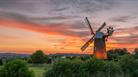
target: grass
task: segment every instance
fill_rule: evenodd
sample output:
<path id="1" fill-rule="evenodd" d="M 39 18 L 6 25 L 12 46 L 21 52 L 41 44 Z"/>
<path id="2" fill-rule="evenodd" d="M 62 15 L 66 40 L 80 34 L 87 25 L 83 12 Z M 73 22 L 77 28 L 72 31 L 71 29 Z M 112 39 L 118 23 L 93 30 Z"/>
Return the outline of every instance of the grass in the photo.
<path id="1" fill-rule="evenodd" d="M 0 70 L 2 68 L 1 64 L 0 66 Z"/>
<path id="2" fill-rule="evenodd" d="M 42 77 L 42 76 L 45 71 L 46 70 L 42 67 L 30 67 L 30 70 L 33 70 L 35 75 L 35 77 Z"/>
<path id="3" fill-rule="evenodd" d="M 43 77 L 43 73 L 51 67 L 51 65 L 50 64 L 46 64 L 42 65 L 44 64 L 38 65 L 36 65 L 32 64 L 34 65 L 30 64 L 29 67 L 29 69 L 33 71 L 35 75 L 35 77 Z"/>

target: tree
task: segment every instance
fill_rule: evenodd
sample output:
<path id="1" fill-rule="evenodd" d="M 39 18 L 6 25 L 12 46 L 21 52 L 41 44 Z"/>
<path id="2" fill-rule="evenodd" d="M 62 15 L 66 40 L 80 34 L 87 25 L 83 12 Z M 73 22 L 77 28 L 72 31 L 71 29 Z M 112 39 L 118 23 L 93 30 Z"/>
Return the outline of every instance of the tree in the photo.
<path id="1" fill-rule="evenodd" d="M 50 58 L 46 55 L 44 57 L 44 61 L 45 63 L 49 63 Z"/>
<path id="2" fill-rule="evenodd" d="M 114 49 L 110 50 L 107 52 L 108 56 L 108 59 L 113 60 L 111 59 L 119 60 L 117 59 L 124 55 L 129 54 L 129 53 L 126 48 L 120 49 L 119 47 L 118 49 Z"/>
<path id="3" fill-rule="evenodd" d="M 2 59 L 0 59 L 0 65 L 4 64 L 3 63 Z"/>
<path id="4" fill-rule="evenodd" d="M 44 63 L 48 61 L 48 57 L 44 54 L 42 50 L 37 50 L 36 52 L 31 55 L 31 59 L 33 63 Z"/>
<path id="5" fill-rule="evenodd" d="M 135 48 L 134 51 L 134 56 L 137 60 L 138 58 L 138 48 Z"/>
<path id="6" fill-rule="evenodd" d="M 32 71 L 30 71 L 28 67 L 26 62 L 22 60 L 14 60 L 9 62 L 3 65 L 5 66 L 0 70 L 0 77 L 34 77 L 34 75 Z"/>

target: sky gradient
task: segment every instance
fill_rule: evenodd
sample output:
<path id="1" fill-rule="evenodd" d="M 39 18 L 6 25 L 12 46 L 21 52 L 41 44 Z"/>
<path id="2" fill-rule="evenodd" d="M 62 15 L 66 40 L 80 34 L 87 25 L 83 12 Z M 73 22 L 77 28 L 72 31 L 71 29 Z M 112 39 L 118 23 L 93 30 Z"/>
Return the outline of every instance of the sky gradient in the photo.
<path id="1" fill-rule="evenodd" d="M 109 37 L 107 44 L 107 49 L 118 48 L 127 48 L 132 53 L 133 49 L 138 47 L 138 11 L 137 9 L 138 5 L 138 1 L 136 0 L 0 0 L 0 52 L 6 52 L 27 53 L 31 53 L 39 49 L 43 50 L 44 52 L 49 54 L 52 53 L 82 53 L 80 54 L 89 53 L 93 53 L 92 50 L 92 44 L 85 52 L 81 52 L 80 47 L 91 37 L 90 35 L 90 31 L 87 25 L 84 21 L 84 17 L 88 17 L 95 32 L 99 27 L 100 27 L 103 22 L 107 22 L 107 26 L 101 31 L 106 32 L 106 28 L 109 26 L 113 26 L 115 30 L 113 36 Z"/>

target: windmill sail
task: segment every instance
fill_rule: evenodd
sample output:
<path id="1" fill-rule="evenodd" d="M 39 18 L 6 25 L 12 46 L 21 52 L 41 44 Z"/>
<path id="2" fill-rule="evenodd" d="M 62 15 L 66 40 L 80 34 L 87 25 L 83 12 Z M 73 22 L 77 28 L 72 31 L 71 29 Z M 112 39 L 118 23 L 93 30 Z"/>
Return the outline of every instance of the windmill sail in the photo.
<path id="1" fill-rule="evenodd" d="M 97 32 L 101 31 L 106 25 L 105 21 L 102 26 L 97 30 Z"/>
<path id="2" fill-rule="evenodd" d="M 83 51 L 94 41 L 94 36 L 84 44 L 81 48 L 82 52 Z"/>
<path id="3" fill-rule="evenodd" d="M 86 16 L 85 20 L 89 27 L 91 31 L 91 34 L 94 34 L 94 32 L 90 23 L 87 17 Z"/>

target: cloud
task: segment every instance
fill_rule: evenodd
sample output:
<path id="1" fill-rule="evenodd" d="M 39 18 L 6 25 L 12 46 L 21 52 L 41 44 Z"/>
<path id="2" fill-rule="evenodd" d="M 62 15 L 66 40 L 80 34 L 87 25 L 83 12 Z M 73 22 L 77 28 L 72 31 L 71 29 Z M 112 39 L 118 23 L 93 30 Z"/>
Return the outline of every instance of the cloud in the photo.
<path id="1" fill-rule="evenodd" d="M 4 11 L 0 11 L 0 18 L 3 19 L 9 19 L 13 20 L 24 23 L 32 23 L 32 22 L 29 18 L 29 16 L 26 16 L 26 15 L 14 12 Z"/>
<path id="2" fill-rule="evenodd" d="M 36 17 L 32 17 L 29 19 L 40 24 L 51 24 L 64 23 L 68 21 L 73 20 L 78 18 L 78 16 L 68 16 L 56 15 L 52 15 L 54 16 L 50 16 Z"/>
<path id="3" fill-rule="evenodd" d="M 29 11 L 31 12 L 33 9 L 32 10 L 33 7 L 32 0 L 1 0 L 0 3 L 0 9 L 11 10 L 15 10 L 13 11 L 17 10 L 15 11 L 20 11 L 24 12 Z"/>
<path id="4" fill-rule="evenodd" d="M 34 20 L 63 20 L 67 19 L 67 17 L 61 16 L 52 16 L 48 17 L 41 17 L 31 18 Z"/>
<path id="5" fill-rule="evenodd" d="M 18 38 L 18 37 L 10 35 L 11 36 L 7 35 L 4 35 L 0 34 L 1 37 L 0 38 L 2 40 L 10 39 L 11 41 L 11 39 L 14 40 Z"/>
<path id="6" fill-rule="evenodd" d="M 67 8 L 79 10 L 85 12 L 83 11 L 88 11 L 92 12 L 104 9 L 108 9 L 113 8 L 111 7 L 115 5 L 119 3 L 118 2 L 114 0 L 110 1 L 112 0 L 48 0 L 49 4 L 53 6 L 53 7 L 57 7 L 58 9 L 61 8 L 66 7 Z M 65 8 L 64 10 L 66 10 Z"/>
<path id="7" fill-rule="evenodd" d="M 79 37 L 80 33 L 75 32 L 70 30 L 72 28 L 74 28 L 68 24 L 62 24 L 64 23 L 60 24 L 47 24 L 43 25 L 39 24 L 33 24 L 27 23 L 19 22 L 12 20 L 8 20 L 0 19 L 0 26 L 8 27 L 11 28 L 15 28 L 24 29 L 37 32 L 44 34 L 58 35 L 62 36 L 71 37 Z"/>
<path id="8" fill-rule="evenodd" d="M 128 21 L 136 18 L 136 17 L 125 15 L 127 16 L 121 16 L 115 17 L 109 20 L 116 22 L 128 22 Z"/>
<path id="9" fill-rule="evenodd" d="M 56 36 L 49 39 L 52 39 L 52 42 L 57 43 L 60 45 L 68 46 L 70 45 L 76 47 L 74 46 L 81 45 L 79 44 L 83 42 L 82 41 L 88 39 L 88 37 L 90 34 L 90 32 L 88 26 L 84 23 L 83 16 L 93 17 L 94 16 L 96 24 L 94 23 L 92 23 L 96 26 L 92 26 L 94 29 L 95 31 L 97 27 L 98 29 L 99 23 L 97 26 L 97 23 L 102 22 L 100 21 L 106 18 L 104 17 L 109 17 L 104 13 L 109 12 L 106 14 L 109 14 L 110 12 L 115 14 L 114 12 L 114 8 L 119 6 L 120 4 L 120 0 L 1 0 L 0 3 L 0 26 L 8 27 L 9 28 L 13 28 L 24 29 L 30 31 L 37 32 L 43 34 L 47 34 Z M 134 44 L 136 45 L 138 38 L 138 28 L 136 27 L 132 27 L 130 28 L 126 28 L 116 29 L 115 32 L 111 38 L 111 43 L 126 44 Z M 110 19 L 111 21 L 120 22 L 127 22 L 135 18 L 135 17 L 127 15 L 119 15 L 121 16 L 114 17 Z M 70 40 L 61 39 L 61 37 L 59 38 L 54 38 L 59 36 L 63 36 Z M 5 38 L 13 38 L 15 37 L 2 36 Z M 79 38 L 79 40 L 79 41 L 74 40 L 73 38 Z M 83 40 L 80 41 L 80 38 L 81 39 Z M 97 14 L 97 15 L 94 14 L 98 13 Z M 113 14 L 109 15 L 111 16 Z M 102 12 L 105 11 L 107 12 Z M 100 17 L 99 19 L 97 18 Z"/>
<path id="10" fill-rule="evenodd" d="M 83 18 L 81 17 L 85 15 L 90 15 L 98 11 L 111 9 L 117 5 L 119 4 L 117 0 L 38 0 L 40 1 L 36 0 L 1 0 L 0 3 L 0 17 L 3 18 L 14 20 L 18 22 L 30 24 L 39 25 L 44 25 L 46 26 L 48 24 L 62 24 L 67 23 L 67 25 L 65 26 L 69 27 L 68 31 L 67 34 L 71 34 L 81 35 L 81 33 L 75 32 L 71 31 L 73 32 L 68 33 L 68 32 L 72 30 L 69 29 L 82 29 L 87 28 L 83 25 L 85 24 L 80 23 L 81 21 L 79 20 Z"/>
<path id="11" fill-rule="evenodd" d="M 71 17 L 73 16 L 59 16 L 61 15 L 57 16 L 51 16 L 39 17 L 35 16 L 37 17 L 31 16 L 27 16 L 29 15 L 19 13 L 17 12 L 6 11 L 2 10 L 4 11 L 0 11 L 0 18 L 7 19 L 9 19 L 24 23 L 39 24 L 51 24 L 64 23 L 66 20 L 76 17 L 76 16 Z"/>
<path id="12" fill-rule="evenodd" d="M 125 44 L 137 44 L 138 43 L 137 39 L 138 41 L 138 33 L 137 29 L 138 31 L 138 26 L 135 27 L 127 28 L 125 28 L 117 29 L 113 35 L 113 38 L 112 39 L 116 41 L 116 42 L 122 44 L 120 43 Z"/>
<path id="13" fill-rule="evenodd" d="M 48 33 L 54 35 L 60 35 L 70 37 L 76 37 L 81 38 L 79 37 L 83 38 L 89 35 L 90 35 L 89 28 L 86 26 L 84 26 L 85 24 L 78 20 L 77 20 L 73 22 L 68 23 L 50 24 L 34 24 L 36 23 L 31 21 L 34 21 L 25 15 L 20 14 L 16 13 L 6 12 L 0 12 L 0 17 L 2 18 L 0 22 L 1 25 L 3 26 L 3 25 L 7 27 L 25 29 L 37 32 L 44 33 L 42 34 Z M 132 42 L 133 40 L 134 42 L 133 43 L 138 43 L 136 42 L 134 41 L 136 41 L 138 40 L 138 36 L 137 32 L 138 28 L 136 25 L 136 27 L 128 28 L 121 28 L 116 30 L 114 34 L 113 39 L 117 41 L 119 43 L 132 43 Z M 48 18 L 48 19 L 52 20 L 50 19 L 54 19 L 56 20 L 60 19 L 60 17 L 50 17 L 52 18 Z M 47 18 L 43 18 L 41 19 L 43 20 L 47 20 Z M 6 18 L 5 21 L 2 17 Z M 61 17 L 61 20 L 63 18 L 64 20 L 64 17 Z M 9 18 L 13 20 L 8 20 Z M 36 17 L 36 20 L 39 20 L 39 18 L 37 19 Z M 121 36 L 118 36 L 119 35 Z"/>
<path id="14" fill-rule="evenodd" d="M 88 29 L 85 25 L 84 27 L 84 23 L 79 20 L 75 20 L 72 22 L 64 22 L 68 19 L 74 18 L 71 16 L 67 17 L 61 16 L 57 16 L 41 17 L 35 17 L 27 16 L 27 15 L 15 12 L 4 11 L 0 11 L 0 17 L 2 24 L 6 24 L 7 21 L 8 22 L 9 20 L 9 23 L 7 23 L 9 26 L 11 23 L 11 27 L 23 28 L 32 30 L 33 29 L 35 31 L 44 32 L 47 31 L 54 33 L 58 32 L 65 35 L 82 36 L 83 34 L 86 35 L 84 34 L 88 35 L 89 32 L 88 31 L 86 32 L 83 31 L 79 32 L 74 31 L 73 29 L 83 29 L 87 28 Z M 56 22 L 56 21 L 60 21 L 61 22 Z M 12 24 L 14 23 L 15 25 Z M 75 15 L 74 17 L 76 17 Z M 40 28 L 40 31 L 39 30 Z"/>
<path id="15" fill-rule="evenodd" d="M 24 13 L 30 13 L 34 15 L 56 15 L 54 14 L 59 15 L 72 15 L 81 16 L 82 14 L 88 12 L 86 13 L 91 13 L 103 10 L 113 9 L 112 8 L 119 4 L 119 1 L 117 0 L 38 0 L 40 1 L 36 0 L 1 0 L 0 3 L 0 9 L 11 10 L 18 11 L 22 11 Z"/>

